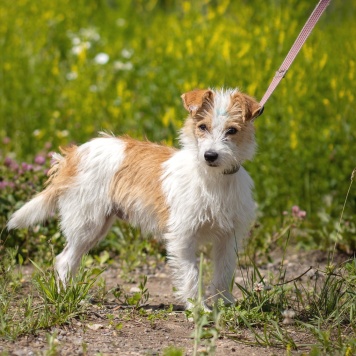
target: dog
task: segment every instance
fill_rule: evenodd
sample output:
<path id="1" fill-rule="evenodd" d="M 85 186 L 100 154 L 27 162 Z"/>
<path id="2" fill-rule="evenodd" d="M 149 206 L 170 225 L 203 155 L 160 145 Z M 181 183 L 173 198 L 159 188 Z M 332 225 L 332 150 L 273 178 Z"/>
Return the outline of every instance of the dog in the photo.
<path id="1" fill-rule="evenodd" d="M 253 121 L 260 114 L 261 106 L 255 99 L 235 89 L 197 89 L 181 95 L 184 107 L 189 113 L 180 134 L 181 150 L 145 141 L 138 141 L 127 136 L 117 137 L 103 133 L 99 137 L 79 146 L 73 145 L 60 150 L 62 154 L 54 154 L 45 189 L 12 215 L 8 223 L 8 229 L 29 227 L 44 221 L 58 209 L 61 229 L 66 239 L 66 248 L 55 258 L 55 268 L 59 278 L 65 284 L 68 278 L 75 273 L 83 256 L 106 235 L 116 218 L 124 220 L 133 225 L 164 239 L 178 297 L 189 308 L 193 307 L 190 300 L 198 297 L 199 272 L 196 262 L 196 252 L 201 243 L 211 242 L 214 271 L 210 289 L 215 298 L 222 298 L 227 302 L 234 302 L 229 288 L 234 274 L 237 250 L 241 249 L 243 239 L 247 236 L 255 215 L 255 205 L 252 195 L 253 181 L 242 166 L 243 161 L 252 159 L 256 148 Z"/>

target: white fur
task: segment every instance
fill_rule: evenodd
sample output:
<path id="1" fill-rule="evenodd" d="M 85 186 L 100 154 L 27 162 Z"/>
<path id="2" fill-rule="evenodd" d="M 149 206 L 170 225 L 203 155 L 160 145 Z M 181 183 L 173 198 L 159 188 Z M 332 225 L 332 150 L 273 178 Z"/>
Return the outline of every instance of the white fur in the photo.
<path id="1" fill-rule="evenodd" d="M 196 254 L 199 244 L 209 242 L 213 244 L 213 261 L 215 268 L 211 288 L 214 295 L 225 297 L 228 302 L 233 300 L 229 290 L 235 267 L 236 254 L 248 232 L 254 217 L 254 204 L 251 192 L 253 182 L 243 167 L 235 174 L 222 174 L 225 170 L 247 159 L 251 159 L 255 149 L 254 141 L 240 147 L 225 139 L 223 133 L 226 114 L 234 90 L 215 91 L 214 107 L 212 122 L 212 132 L 205 137 L 198 140 L 182 132 L 180 138 L 183 148 L 171 156 L 163 165 L 163 172 L 158 189 L 162 189 L 169 209 L 169 217 L 167 225 L 161 231 L 155 215 L 139 201 L 134 202 L 134 211 L 129 222 L 155 234 L 161 234 L 166 242 L 169 262 L 173 270 L 178 297 L 189 306 L 188 299 L 197 297 L 198 289 L 198 270 L 196 262 Z M 91 249 L 100 239 L 104 238 L 115 219 L 117 212 L 110 195 L 110 185 L 115 174 L 125 158 L 125 142 L 118 138 L 107 137 L 95 139 L 79 147 L 78 152 L 80 160 L 73 183 L 53 201 L 44 201 L 41 193 L 14 214 L 8 224 L 9 229 L 30 226 L 43 221 L 57 207 L 59 211 L 62 230 L 67 240 L 66 248 L 56 257 L 56 269 L 61 280 L 65 282 L 69 274 L 74 273 L 79 264 L 81 257 Z M 218 167 L 210 167 L 204 159 L 204 152 L 212 149 L 219 154 Z M 57 155 L 55 160 L 60 161 L 64 157 Z"/>
<path id="2" fill-rule="evenodd" d="M 47 201 L 43 195 L 39 194 L 32 199 L 19 210 L 14 213 L 7 224 L 8 230 L 12 229 L 25 228 L 33 225 L 39 222 L 45 221 L 49 215 L 53 213 L 55 209 L 55 205 L 53 202 Z"/>
<path id="3" fill-rule="evenodd" d="M 68 274 L 76 270 L 80 262 L 82 256 L 86 253 L 99 241 L 104 238 L 115 219 L 115 214 L 109 193 L 110 185 L 112 178 L 119 168 L 124 158 L 124 154 L 125 144 L 120 140 L 113 137 L 104 137 L 95 139 L 79 147 L 78 150 L 81 157 L 75 182 L 71 187 L 62 194 L 58 202 L 58 206 L 61 219 L 61 228 L 67 240 L 67 244 L 64 250 L 56 259 L 56 268 L 61 279 L 65 281 Z"/>
<path id="4" fill-rule="evenodd" d="M 196 253 L 199 243 L 213 242 L 213 262 L 215 266 L 211 292 L 219 297 L 223 295 L 228 300 L 233 301 L 229 291 L 229 285 L 233 276 L 237 251 L 241 248 L 243 239 L 247 234 L 254 217 L 254 204 L 251 193 L 253 183 L 246 171 L 242 167 L 236 174 L 228 175 L 222 175 L 220 171 L 214 172 L 214 168 L 206 169 L 196 164 L 196 157 L 191 150 L 183 148 L 165 163 L 165 172 L 163 178 L 163 187 L 171 212 L 168 225 L 169 230 L 164 236 L 167 243 L 167 250 L 176 280 L 176 285 L 180 286 L 177 295 L 183 300 L 196 297 L 198 290 L 198 269 L 196 263 Z"/>

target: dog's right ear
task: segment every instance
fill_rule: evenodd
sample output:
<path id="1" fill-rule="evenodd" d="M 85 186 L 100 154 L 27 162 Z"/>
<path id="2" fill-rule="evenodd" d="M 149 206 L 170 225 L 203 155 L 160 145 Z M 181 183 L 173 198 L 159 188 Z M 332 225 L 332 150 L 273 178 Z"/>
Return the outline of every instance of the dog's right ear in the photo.
<path id="1" fill-rule="evenodd" d="M 209 101 L 212 102 L 213 98 L 213 92 L 209 89 L 195 89 L 195 90 L 185 93 L 181 96 L 185 109 L 189 112 L 192 117 L 193 117 L 202 106 L 205 101 Z"/>

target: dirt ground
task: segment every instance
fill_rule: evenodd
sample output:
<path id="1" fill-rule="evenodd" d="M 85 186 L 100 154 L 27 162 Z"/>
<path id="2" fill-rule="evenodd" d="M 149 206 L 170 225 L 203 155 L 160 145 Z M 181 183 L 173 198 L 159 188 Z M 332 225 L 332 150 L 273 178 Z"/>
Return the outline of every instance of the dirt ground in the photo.
<path id="1" fill-rule="evenodd" d="M 169 268 L 164 263 L 156 269 L 155 274 L 148 274 L 148 280 L 147 285 L 150 295 L 146 309 L 147 311 L 167 308 L 171 303 L 175 306 L 166 319 L 157 319 L 151 322 L 145 317 L 139 317 L 136 312 L 134 317 L 123 320 L 122 306 L 114 299 L 110 299 L 103 305 L 92 304 L 85 318 L 72 320 L 69 324 L 39 332 L 35 335 L 24 336 L 13 342 L 0 340 L 0 354 L 5 354 L 21 356 L 43 354 L 48 348 L 46 334 L 56 332 L 56 337 L 54 342 L 58 355 L 162 355 L 163 350 L 170 345 L 183 349 L 185 355 L 193 355 L 193 344 L 192 333 L 195 325 L 188 320 L 182 309 L 182 305 L 177 305 L 173 296 Z M 252 346 L 244 344 L 249 338 L 248 330 L 242 330 L 237 340 L 230 339 L 231 335 L 222 334 L 216 343 L 216 355 L 221 356 L 228 355 L 249 356 L 286 355 L 285 349 Z M 286 281 L 300 275 L 310 267 L 321 268 L 326 265 L 327 257 L 325 253 L 314 251 L 315 252 L 289 254 L 285 258 L 284 265 L 287 270 Z M 102 276 L 105 280 L 108 288 L 115 287 L 119 282 L 127 292 L 138 284 L 138 276 L 132 275 L 136 283 L 123 283 L 119 276 L 121 272 L 113 266 L 106 270 Z M 273 263 L 266 263 L 259 266 L 261 273 L 267 276 L 271 272 L 276 273 L 281 263 L 281 256 L 275 256 Z M 298 343 L 308 343 L 312 341 L 309 335 L 300 333 L 291 326 L 283 326 L 288 328 Z M 122 323 L 122 328 L 118 331 L 112 326 L 107 316 L 112 313 L 114 323 Z M 236 281 L 241 283 L 243 269 L 236 269 Z M 301 278 L 308 279 L 312 278 L 316 270 L 311 270 Z M 302 350 L 293 352 L 293 355 L 302 355 Z M 338 256 L 339 261 L 348 257 Z M 27 271 L 29 277 L 32 271 Z M 200 351 L 204 351 L 203 345 Z"/>

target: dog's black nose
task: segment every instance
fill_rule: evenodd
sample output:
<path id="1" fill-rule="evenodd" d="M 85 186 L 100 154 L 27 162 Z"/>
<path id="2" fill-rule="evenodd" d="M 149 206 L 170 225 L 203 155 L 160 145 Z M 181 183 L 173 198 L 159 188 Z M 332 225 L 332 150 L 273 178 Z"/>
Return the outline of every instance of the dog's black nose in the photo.
<path id="1" fill-rule="evenodd" d="M 207 162 L 214 162 L 218 157 L 218 153 L 214 151 L 207 151 L 204 153 L 204 157 Z"/>

